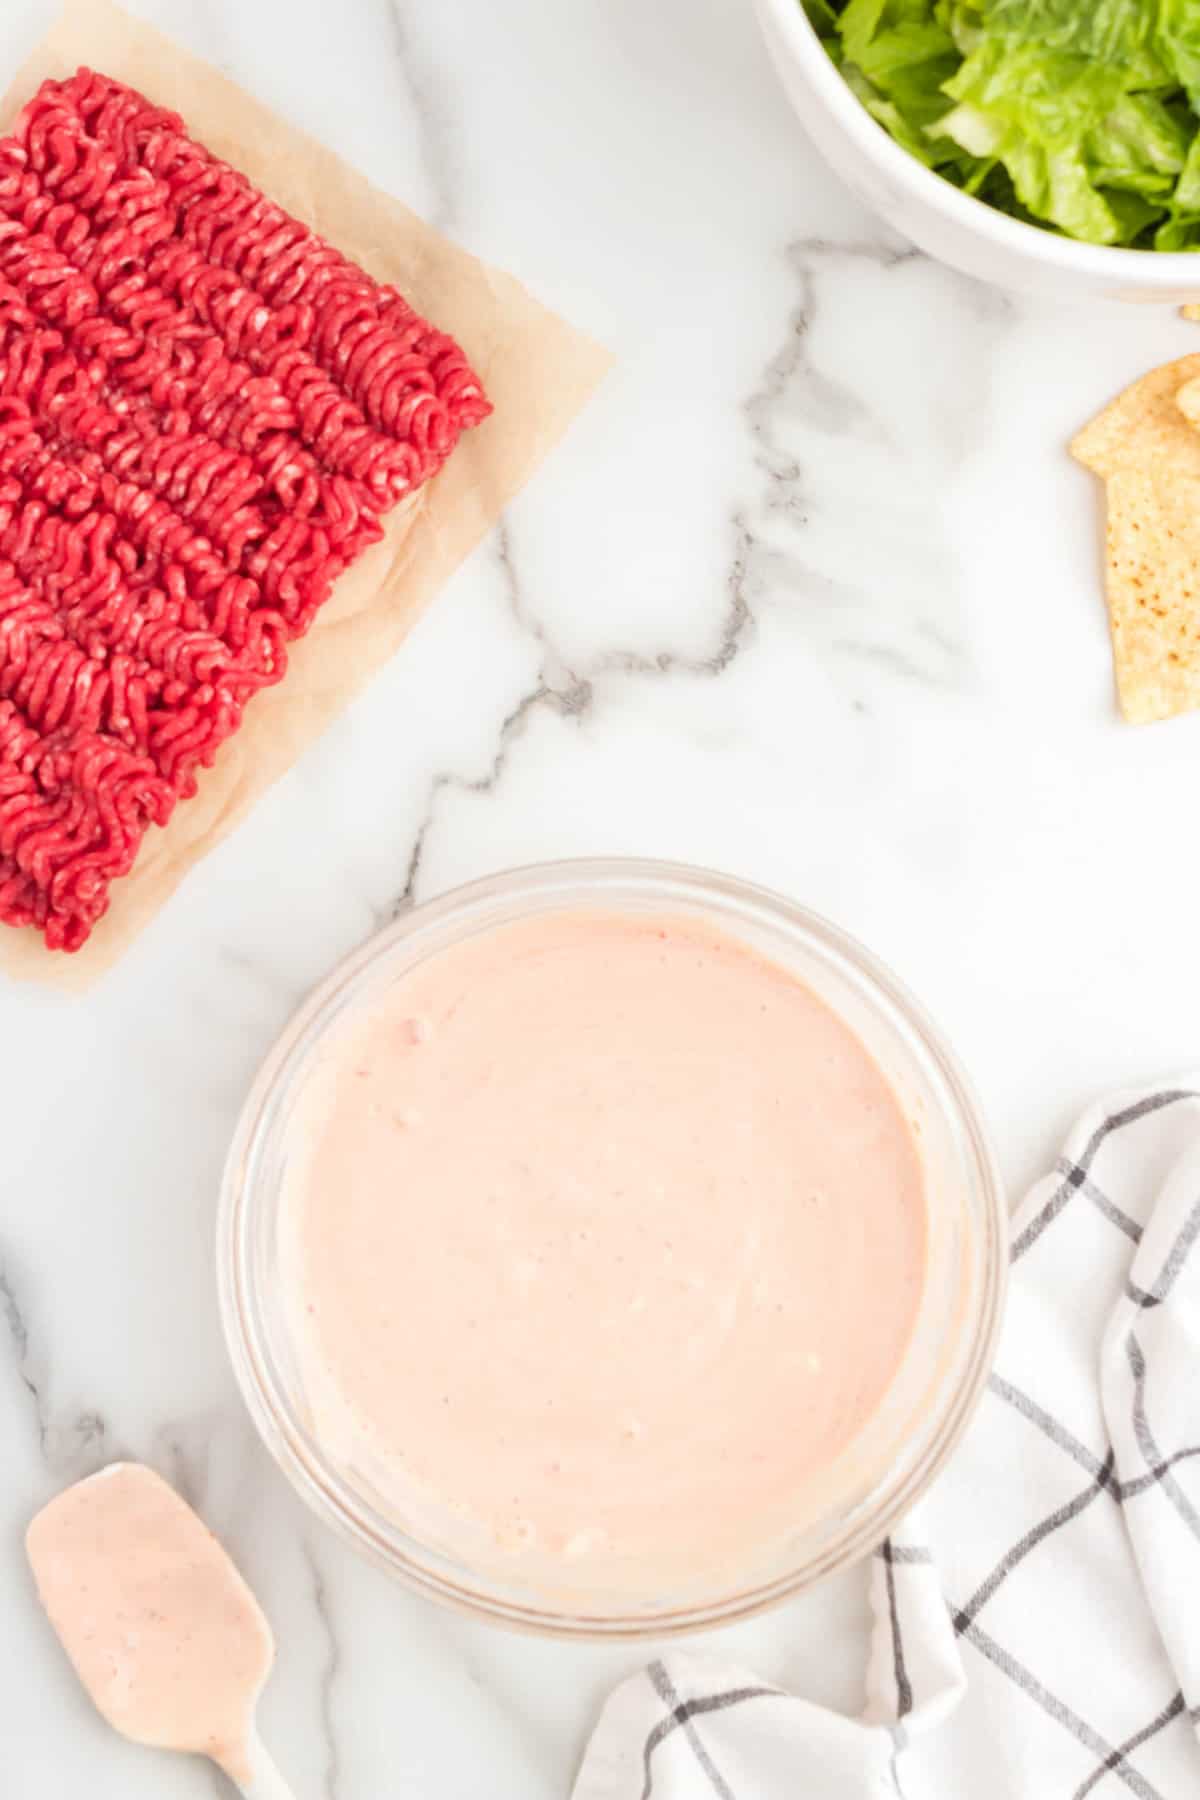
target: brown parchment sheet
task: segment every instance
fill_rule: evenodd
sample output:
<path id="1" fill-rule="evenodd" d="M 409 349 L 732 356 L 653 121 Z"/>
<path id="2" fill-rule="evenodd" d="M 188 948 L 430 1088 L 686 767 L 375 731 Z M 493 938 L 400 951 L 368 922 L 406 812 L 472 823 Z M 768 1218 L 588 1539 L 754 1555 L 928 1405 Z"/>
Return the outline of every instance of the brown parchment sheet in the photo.
<path id="1" fill-rule="evenodd" d="M 396 650 L 426 604 L 497 519 L 585 403 L 611 362 L 607 352 L 539 304 L 515 279 L 474 259 L 306 134 L 279 119 L 220 73 L 106 0 L 69 0 L 62 15 L 19 72 L 0 106 L 0 130 L 6 130 L 43 79 L 71 75 L 82 63 L 120 80 L 181 114 L 191 134 L 381 281 L 395 284 L 421 314 L 461 342 L 495 409 L 488 421 L 464 434 L 444 469 L 412 502 L 390 515 L 383 537 L 342 576 L 307 637 L 290 649 L 286 680 L 252 699 L 240 729 L 201 776 L 198 795 L 180 803 L 166 829 L 149 828 L 132 873 L 114 884 L 110 909 L 75 955 L 47 951 L 37 931 L 0 926 L 0 973 L 72 989 L 85 988 L 120 957 L 196 862 L 230 832 Z"/>

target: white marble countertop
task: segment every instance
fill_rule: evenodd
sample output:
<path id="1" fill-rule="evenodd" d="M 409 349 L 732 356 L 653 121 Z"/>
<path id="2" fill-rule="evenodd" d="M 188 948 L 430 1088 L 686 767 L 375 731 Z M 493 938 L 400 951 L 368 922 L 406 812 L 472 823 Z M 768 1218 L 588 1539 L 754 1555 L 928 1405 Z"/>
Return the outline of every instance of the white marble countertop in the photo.
<path id="1" fill-rule="evenodd" d="M 119 1743 L 91 1714 L 37 1613 L 20 1546 L 27 1517 L 54 1489 L 119 1453 L 150 1459 L 175 1479 L 232 1547 L 275 1622 L 281 1647 L 262 1726 L 300 1800 L 562 1800 L 597 1701 L 636 1653 L 517 1640 L 428 1608 L 355 1560 L 302 1511 L 258 1445 L 236 1396 L 215 1313 L 211 1222 L 221 1159 L 248 1075 L 309 984 L 400 904 L 511 863 L 564 854 L 639 851 L 710 863 L 776 885 L 858 932 L 919 991 L 957 1045 L 982 1093 L 1012 1185 L 1027 1181 L 1085 1097 L 1195 1060 L 1200 1009 L 1195 917 L 1200 880 L 1200 717 L 1134 732 L 1116 721 L 1099 577 L 1096 497 L 1063 441 L 1126 378 L 1200 344 L 1198 332 L 1165 312 L 1072 314 L 1010 300 L 920 259 L 858 208 L 807 147 L 770 71 L 746 0 L 460 0 L 440 8 L 413 0 L 135 0 L 142 11 L 616 349 L 618 370 L 491 542 L 465 567 L 385 674 L 189 883 L 116 973 L 84 1001 L 3 989 L 5 1172 L 0 1200 L 0 1789 L 20 1800 L 185 1800 L 219 1791 L 214 1773 Z M 723 1639 L 767 1674 L 848 1707 L 858 1704 L 866 1627 L 861 1583 L 853 1575 Z M 12 68 L 50 16 L 49 0 L 7 0 L 0 17 L 0 69 Z"/>

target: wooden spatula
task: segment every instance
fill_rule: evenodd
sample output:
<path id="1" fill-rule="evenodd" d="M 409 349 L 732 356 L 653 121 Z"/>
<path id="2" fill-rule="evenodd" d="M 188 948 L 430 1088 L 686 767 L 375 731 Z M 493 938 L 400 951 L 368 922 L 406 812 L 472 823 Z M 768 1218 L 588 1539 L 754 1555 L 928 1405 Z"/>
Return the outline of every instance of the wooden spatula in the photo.
<path id="1" fill-rule="evenodd" d="M 147 1467 L 117 1463 L 60 1494 L 37 1515 L 27 1533 L 27 1550 L 42 1604 L 81 1681 L 100 1713 L 117 1731 L 138 1743 L 211 1757 L 250 1800 L 292 1800 L 291 1792 L 261 1747 L 254 1724 L 255 1707 L 274 1658 L 273 1636 L 257 1602 L 221 1545 L 171 1487 Z"/>

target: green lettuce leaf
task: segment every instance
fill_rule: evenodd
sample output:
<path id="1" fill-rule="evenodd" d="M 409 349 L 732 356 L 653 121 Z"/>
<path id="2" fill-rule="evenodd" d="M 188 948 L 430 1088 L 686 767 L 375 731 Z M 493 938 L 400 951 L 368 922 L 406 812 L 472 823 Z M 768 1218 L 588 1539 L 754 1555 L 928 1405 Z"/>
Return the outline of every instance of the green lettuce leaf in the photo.
<path id="1" fill-rule="evenodd" d="M 1160 0 L 1155 39 L 1156 50 L 1173 79 L 1184 91 L 1192 108 L 1200 113 L 1200 4 L 1195 0 Z"/>
<path id="2" fill-rule="evenodd" d="M 1152 94 L 1124 94 L 1089 131 L 1084 151 L 1098 187 L 1116 187 L 1144 195 L 1169 195 L 1184 170 L 1192 137 L 1185 117 Z"/>

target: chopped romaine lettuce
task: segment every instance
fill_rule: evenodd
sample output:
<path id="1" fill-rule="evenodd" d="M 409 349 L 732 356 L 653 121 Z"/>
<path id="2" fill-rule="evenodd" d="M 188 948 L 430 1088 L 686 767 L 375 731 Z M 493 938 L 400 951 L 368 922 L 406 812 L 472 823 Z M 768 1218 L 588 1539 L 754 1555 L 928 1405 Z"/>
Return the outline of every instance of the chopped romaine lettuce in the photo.
<path id="1" fill-rule="evenodd" d="M 1001 209 L 1088 242 L 1165 250 L 1200 249 L 1200 0 L 802 0 L 814 25 L 848 83 L 870 113 L 908 152 L 964 189 Z"/>

